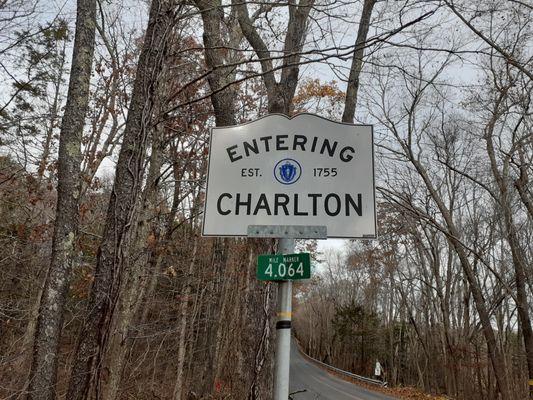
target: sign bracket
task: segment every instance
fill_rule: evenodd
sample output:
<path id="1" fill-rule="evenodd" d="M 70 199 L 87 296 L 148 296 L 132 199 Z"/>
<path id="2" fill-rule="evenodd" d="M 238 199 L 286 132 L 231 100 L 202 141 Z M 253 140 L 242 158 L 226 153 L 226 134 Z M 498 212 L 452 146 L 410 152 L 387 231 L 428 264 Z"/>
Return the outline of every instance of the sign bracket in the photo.
<path id="1" fill-rule="evenodd" d="M 296 239 L 327 239 L 327 227 L 322 225 L 311 226 L 305 225 L 248 225 L 247 232 L 247 237 L 262 238 L 273 238 Z"/>

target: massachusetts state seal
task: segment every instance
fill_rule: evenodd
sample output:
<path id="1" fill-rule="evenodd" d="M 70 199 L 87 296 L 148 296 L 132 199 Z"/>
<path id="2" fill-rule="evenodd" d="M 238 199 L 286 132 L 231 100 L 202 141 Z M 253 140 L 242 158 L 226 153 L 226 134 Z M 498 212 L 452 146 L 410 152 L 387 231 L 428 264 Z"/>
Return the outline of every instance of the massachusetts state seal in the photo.
<path id="1" fill-rule="evenodd" d="M 281 160 L 275 165 L 274 170 L 274 176 L 278 182 L 286 185 L 295 183 L 300 178 L 302 171 L 300 164 L 294 159 L 287 158 Z"/>

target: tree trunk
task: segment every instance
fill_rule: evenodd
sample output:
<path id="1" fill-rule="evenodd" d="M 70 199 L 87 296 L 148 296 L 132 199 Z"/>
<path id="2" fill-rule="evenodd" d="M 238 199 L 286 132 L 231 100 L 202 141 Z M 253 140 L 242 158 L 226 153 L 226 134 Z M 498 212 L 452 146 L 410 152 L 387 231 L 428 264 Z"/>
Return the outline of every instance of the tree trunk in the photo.
<path id="1" fill-rule="evenodd" d="M 364 0 L 362 13 L 360 18 L 358 32 L 355 44 L 355 50 L 354 52 L 348 80 L 345 101 L 345 106 L 342 118 L 342 122 L 349 123 L 353 123 L 356 107 L 360 82 L 360 74 L 362 70 L 364 53 L 372 12 L 377 0 Z"/>
<path id="2" fill-rule="evenodd" d="M 149 274 L 149 268 L 150 244 L 146 244 L 150 234 L 152 225 L 150 221 L 154 218 L 157 199 L 158 183 L 162 162 L 160 140 L 162 136 L 160 126 L 155 129 L 150 160 L 150 164 L 146 187 L 144 191 L 143 211 L 134 242 L 130 251 L 130 259 L 124 267 L 123 278 L 119 288 L 116 310 L 113 314 L 107 353 L 104 362 L 104 367 L 109 374 L 103 385 L 102 397 L 107 400 L 114 400 L 119 397 L 120 382 L 123 370 L 126 353 L 129 344 L 128 333 L 142 297 L 143 288 L 147 283 L 147 278 Z"/>
<path id="3" fill-rule="evenodd" d="M 194 237 L 194 228 L 192 232 L 192 239 L 194 242 L 188 270 L 184 280 L 184 289 L 181 295 L 181 301 L 179 315 L 178 345 L 177 354 L 177 370 L 173 398 L 175 400 L 181 400 L 182 398 L 184 378 L 184 369 L 186 350 L 187 324 L 189 319 L 187 312 L 189 308 L 189 298 L 191 294 L 192 278 L 196 264 L 198 244 L 198 239 Z"/>
<path id="4" fill-rule="evenodd" d="M 81 156 L 81 142 L 86 113 L 88 109 L 89 88 L 95 41 L 95 24 L 96 0 L 78 0 L 77 6 L 76 29 L 67 101 L 61 128 L 59 144 L 57 202 L 51 261 L 41 299 L 33 349 L 33 357 L 31 369 L 28 399 L 55 399 L 59 345 L 69 281 L 75 248 L 75 241 L 79 220 L 78 210 Z"/>
<path id="5" fill-rule="evenodd" d="M 236 67 L 224 67 L 225 59 L 224 55 L 227 51 L 222 36 L 221 26 L 223 25 L 222 10 L 220 0 L 194 0 L 201 13 L 204 28 L 203 37 L 205 57 L 207 66 L 211 71 L 208 77 L 209 86 L 212 92 L 211 99 L 215 115 L 216 127 L 230 126 L 235 125 L 236 121 L 235 114 L 235 91 L 230 85 L 234 79 Z"/>
<path id="6" fill-rule="evenodd" d="M 235 67 L 225 67 L 227 52 L 222 35 L 222 27 L 224 26 L 223 15 L 220 0 L 195 0 L 196 7 L 200 10 L 203 24 L 203 40 L 206 65 L 211 71 L 208 77 L 209 86 L 212 93 L 210 99 L 214 109 L 216 127 L 236 125 L 235 106 L 235 91 L 230 85 L 235 76 Z M 209 396 L 213 391 L 216 375 L 217 365 L 208 365 L 219 359 L 220 344 L 210 343 L 208 348 L 204 350 L 207 357 L 204 372 L 200 377 L 201 383 L 201 395 Z M 227 258 L 226 247 L 230 245 L 229 241 L 223 238 L 216 238 L 214 243 L 213 270 L 222 273 L 225 269 Z M 214 339 L 220 337 L 221 331 L 228 328 L 223 322 L 223 316 L 218 312 L 217 320 L 208 326 L 205 333 L 206 337 Z M 218 310 L 224 299 L 216 298 L 213 302 L 213 307 Z M 215 293 L 221 296 L 225 294 L 217 288 Z M 233 279 L 232 275 L 228 274 L 222 279 Z"/>
<path id="7" fill-rule="evenodd" d="M 102 367 L 110 336 L 110 327 L 117 300 L 123 269 L 129 258 L 128 251 L 135 236 L 138 218 L 147 142 L 151 130 L 155 98 L 169 37 L 174 20 L 174 5 L 172 0 L 152 0 L 147 28 L 140 56 L 122 143 L 116 170 L 115 180 L 108 207 L 103 237 L 98 253 L 95 277 L 90 297 L 88 313 L 80 334 L 69 385 L 67 399 L 72 400 L 80 400 L 92 397 L 103 398 L 101 388 L 108 372 Z"/>

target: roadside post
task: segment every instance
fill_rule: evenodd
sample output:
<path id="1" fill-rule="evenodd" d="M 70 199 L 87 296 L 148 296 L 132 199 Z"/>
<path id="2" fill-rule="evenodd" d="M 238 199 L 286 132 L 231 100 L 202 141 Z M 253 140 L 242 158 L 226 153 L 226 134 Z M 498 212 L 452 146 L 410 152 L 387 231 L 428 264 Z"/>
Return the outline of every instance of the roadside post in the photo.
<path id="1" fill-rule="evenodd" d="M 290 347 L 292 312 L 292 280 L 278 282 L 278 306 L 276 328 L 276 343 L 274 381 L 274 400 L 288 399 L 289 391 Z M 286 238 L 279 240 L 279 248 L 278 252 L 281 254 L 292 254 L 294 251 L 294 239 Z"/>
<path id="2" fill-rule="evenodd" d="M 289 391 L 290 347 L 292 315 L 292 280 L 310 279 L 311 275 L 310 253 L 293 254 L 295 249 L 295 239 L 327 239 L 327 226 L 259 226 L 249 225 L 248 230 L 248 237 L 279 238 L 277 255 L 258 255 L 257 277 L 259 280 L 274 281 L 278 283 L 278 303 L 276 327 L 275 361 L 274 372 L 274 400 L 288 400 Z"/>
<path id="3" fill-rule="evenodd" d="M 295 254 L 295 239 L 353 238 L 374 239 L 377 235 L 375 200 L 373 136 L 372 126 L 339 123 L 311 114 L 299 114 L 291 118 L 280 114 L 272 114 L 252 122 L 237 126 L 211 129 L 211 134 L 202 235 L 207 236 L 228 236 L 278 239 L 277 254 L 258 255 L 257 279 L 276 282 L 278 287 L 274 383 L 274 400 L 287 400 L 289 393 L 289 376 L 292 309 L 292 281 L 311 278 L 310 254 L 305 253 Z"/>

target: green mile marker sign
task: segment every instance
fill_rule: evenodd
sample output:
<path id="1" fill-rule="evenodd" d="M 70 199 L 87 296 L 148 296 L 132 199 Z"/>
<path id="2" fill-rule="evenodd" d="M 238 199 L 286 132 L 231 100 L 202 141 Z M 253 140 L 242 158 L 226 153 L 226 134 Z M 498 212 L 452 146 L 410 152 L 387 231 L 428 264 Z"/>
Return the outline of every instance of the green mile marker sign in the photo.
<path id="1" fill-rule="evenodd" d="M 257 279 L 264 281 L 294 280 L 307 279 L 311 278 L 310 253 L 301 253 L 299 254 L 295 254 L 283 255 L 279 254 L 275 255 L 258 255 L 257 272 Z"/>

